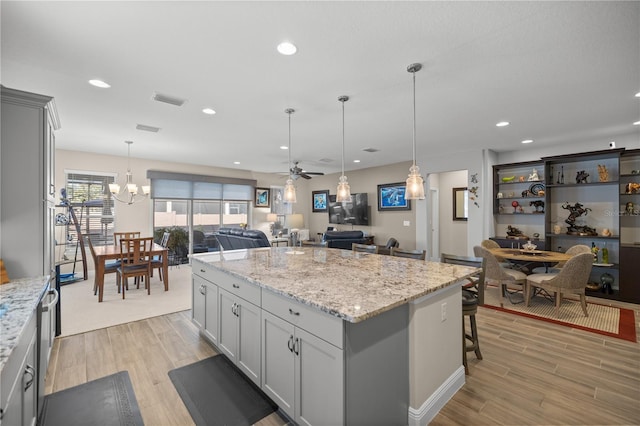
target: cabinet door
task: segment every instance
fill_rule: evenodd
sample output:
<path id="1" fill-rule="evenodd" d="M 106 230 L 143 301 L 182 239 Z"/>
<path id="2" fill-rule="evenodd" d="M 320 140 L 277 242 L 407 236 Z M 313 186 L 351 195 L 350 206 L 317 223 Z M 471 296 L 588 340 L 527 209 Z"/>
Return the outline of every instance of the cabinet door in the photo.
<path id="1" fill-rule="evenodd" d="M 217 285 L 207 282 L 206 281 L 205 308 L 205 322 L 204 329 L 205 333 L 215 345 L 218 345 L 218 289 Z"/>
<path id="2" fill-rule="evenodd" d="M 290 418 L 295 418 L 294 407 L 294 396 L 295 392 L 294 379 L 294 368 L 295 356 L 293 352 L 294 329 L 293 325 L 263 310 L 261 322 L 262 326 L 262 373 L 261 388 Z"/>
<path id="3" fill-rule="evenodd" d="M 206 291 L 206 287 L 205 280 L 196 275 L 192 275 L 192 321 L 202 330 L 205 324 Z"/>
<path id="4" fill-rule="evenodd" d="M 236 312 L 237 304 L 235 300 L 235 296 L 219 287 L 219 326 L 218 347 L 232 362 L 236 363 L 237 353 L 238 330 Z"/>
<path id="5" fill-rule="evenodd" d="M 261 360 L 260 362 L 261 352 L 260 325 L 261 309 L 247 301 L 242 299 L 238 299 L 237 317 L 238 321 L 238 343 L 236 364 L 248 377 L 252 379 L 257 386 L 260 386 Z"/>
<path id="6" fill-rule="evenodd" d="M 344 424 L 344 394 L 343 351 L 332 345 L 303 330 L 296 328 L 294 352 L 297 356 L 295 364 L 296 392 L 296 422 L 300 424 L 311 425 L 329 424 L 334 425 Z"/>

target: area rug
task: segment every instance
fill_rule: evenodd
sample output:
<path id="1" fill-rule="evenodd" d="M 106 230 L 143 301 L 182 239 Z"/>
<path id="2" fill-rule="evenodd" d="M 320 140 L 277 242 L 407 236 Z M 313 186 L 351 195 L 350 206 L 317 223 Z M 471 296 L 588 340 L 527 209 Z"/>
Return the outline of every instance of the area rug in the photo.
<path id="1" fill-rule="evenodd" d="M 123 371 L 112 375 L 108 376 L 57 392 L 45 396 L 41 421 L 39 424 L 43 426 L 85 426 L 89 425 L 114 426 L 140 426 L 144 425 L 128 373 Z"/>
<path id="2" fill-rule="evenodd" d="M 521 293 L 511 295 L 512 302 L 508 298 L 504 298 L 504 308 L 499 307 L 498 288 L 490 285 L 485 292 L 485 303 L 484 307 L 566 326 L 599 334 L 613 337 L 629 341 L 636 342 L 636 333 L 634 313 L 632 310 L 588 302 L 587 309 L 589 316 L 585 317 L 578 300 L 563 298 L 558 318 L 555 314 L 555 304 L 553 299 L 539 295 L 531 298 L 530 306 L 526 307 L 523 302 Z"/>
<path id="3" fill-rule="evenodd" d="M 217 355 L 195 363 L 169 371 L 169 376 L 193 419 L 196 425 L 251 425 L 275 411 L 278 407 L 265 394 L 239 371 L 225 355 Z"/>
<path id="4" fill-rule="evenodd" d="M 109 274 L 105 277 L 104 298 L 100 304 L 93 291 L 94 271 L 90 269 L 88 280 L 75 282 L 62 287 L 60 296 L 61 316 L 61 336 L 68 336 L 148 318 L 191 309 L 192 286 L 190 265 L 179 265 L 169 269 L 169 291 L 164 291 L 163 283 L 159 279 L 157 271 L 151 279 L 151 295 L 142 286 L 138 289 L 131 285 L 124 301 L 117 291 L 115 280 L 116 274 Z"/>

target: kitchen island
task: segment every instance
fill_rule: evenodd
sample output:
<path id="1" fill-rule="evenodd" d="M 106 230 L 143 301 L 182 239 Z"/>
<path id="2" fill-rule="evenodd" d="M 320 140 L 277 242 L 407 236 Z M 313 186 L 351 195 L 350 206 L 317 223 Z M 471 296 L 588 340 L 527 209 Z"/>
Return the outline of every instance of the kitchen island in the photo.
<path id="1" fill-rule="evenodd" d="M 317 247 L 278 247 L 193 255 L 193 319 L 203 335 L 238 366 L 242 372 L 275 401 L 283 412 L 300 424 L 426 424 L 464 383 L 461 330 L 462 324 L 460 282 L 479 271 L 475 268 Z"/>

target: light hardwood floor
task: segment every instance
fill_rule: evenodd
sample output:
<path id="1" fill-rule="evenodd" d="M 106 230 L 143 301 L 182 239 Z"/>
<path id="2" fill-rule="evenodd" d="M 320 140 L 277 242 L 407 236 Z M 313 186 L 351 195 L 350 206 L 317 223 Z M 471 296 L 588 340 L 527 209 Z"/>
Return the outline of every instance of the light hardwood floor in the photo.
<path id="1" fill-rule="evenodd" d="M 491 425 L 594 424 L 603 425 L 640 423 L 640 344 L 620 340 L 480 307 L 477 318 L 483 360 L 476 360 L 473 353 L 469 353 L 470 373 L 464 386 L 433 420 L 432 425 Z M 193 421 L 167 375 L 169 370 L 214 355 L 214 349 L 201 339 L 190 320 L 190 310 L 57 339 L 54 345 L 51 362 L 47 374 L 46 393 L 57 391 L 123 370 L 128 369 L 145 425 L 193 425 Z M 262 426 L 285 425 L 284 421 L 275 413 L 258 423 Z M 617 304 L 635 310 L 637 332 L 640 338 L 640 309 L 639 305 Z"/>

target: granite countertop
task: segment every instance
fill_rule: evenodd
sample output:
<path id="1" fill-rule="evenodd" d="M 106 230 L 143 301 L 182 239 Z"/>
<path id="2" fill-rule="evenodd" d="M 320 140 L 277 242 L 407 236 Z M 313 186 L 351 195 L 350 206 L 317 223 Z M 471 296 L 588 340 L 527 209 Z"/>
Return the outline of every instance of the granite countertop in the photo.
<path id="1" fill-rule="evenodd" d="M 50 276 L 41 276 L 39 277 L 27 278 L 14 280 L 0 286 L 0 371 L 1 371 L 14 348 L 17 343 L 22 332 L 35 310 L 44 292 L 47 288 Z"/>
<path id="2" fill-rule="evenodd" d="M 261 249 L 241 250 L 193 255 L 192 259 L 205 263 L 262 287 L 350 322 L 361 321 L 456 283 L 479 272 L 479 268 L 435 262 L 427 262 L 404 258 L 353 252 L 349 250 L 331 249 L 319 247 L 275 247 Z"/>

